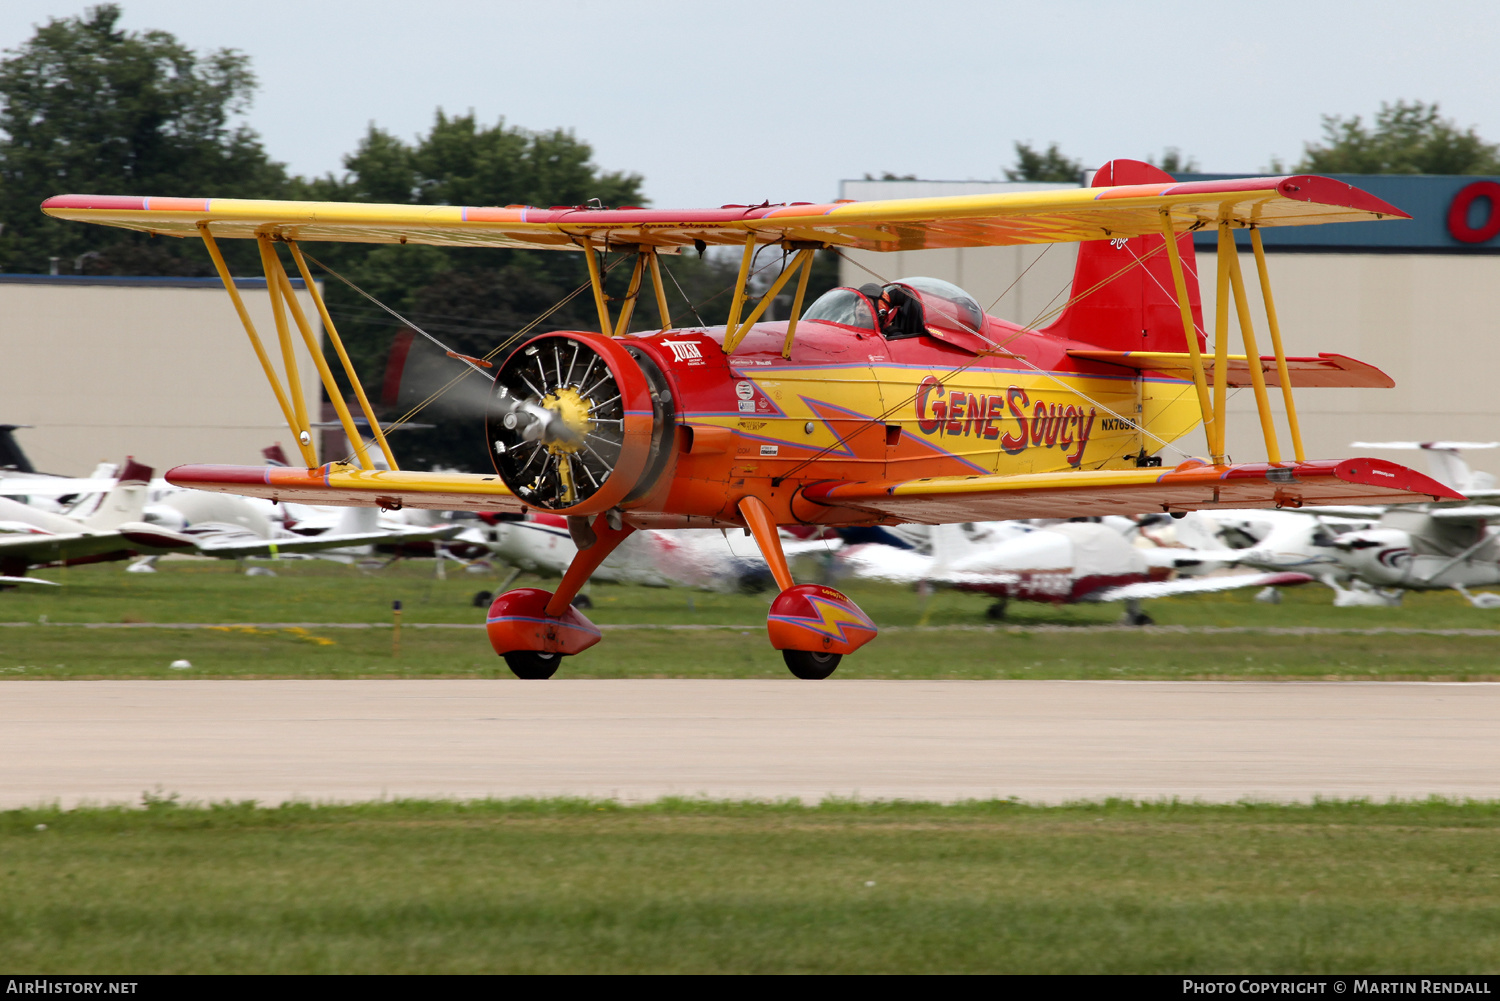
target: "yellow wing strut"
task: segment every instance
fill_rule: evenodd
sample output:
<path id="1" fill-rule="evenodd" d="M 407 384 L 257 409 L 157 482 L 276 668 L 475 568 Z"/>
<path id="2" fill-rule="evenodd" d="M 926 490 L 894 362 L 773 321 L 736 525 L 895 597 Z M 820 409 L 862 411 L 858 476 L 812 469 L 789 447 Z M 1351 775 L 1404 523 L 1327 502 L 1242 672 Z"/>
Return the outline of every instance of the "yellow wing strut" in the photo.
<path id="1" fill-rule="evenodd" d="M 1176 235 L 1169 212 L 1164 209 L 1161 213 L 1162 234 L 1165 241 L 1196 391 L 1206 435 L 1212 445 L 1213 424 L 1214 416 L 1210 401 L 1206 375 L 1199 346 Z"/>
<path id="2" fill-rule="evenodd" d="M 239 317 L 290 429 L 306 465 L 312 467 L 318 465 L 310 440 L 304 444 L 298 431 L 296 416 L 246 308 L 220 251 L 206 224 L 200 224 L 199 230 L 212 260 Z"/>
<path id="3" fill-rule="evenodd" d="M 379 446 L 391 470 L 400 470 L 379 422 L 367 397 L 361 382 L 347 353 L 326 305 L 311 275 L 299 246 L 295 241 L 287 241 L 294 260 L 323 322 L 325 332 L 332 343 L 344 369 L 347 378 L 354 392 L 374 438 Z"/>
<path id="4" fill-rule="evenodd" d="M 374 469 L 362 437 L 356 428 L 351 415 L 320 348 L 313 331 L 296 297 L 274 246 L 271 250 L 270 262 L 274 265 L 274 276 L 268 276 L 268 284 L 274 280 L 292 315 L 293 320 L 302 336 L 304 344 L 317 369 L 328 397 L 334 408 L 349 442 L 353 447 L 362 469 Z"/>
<path id="5" fill-rule="evenodd" d="M 1228 346 L 1229 259 L 1235 252 L 1228 221 L 1223 219 L 1218 226 L 1215 332 L 1215 351 L 1213 396 L 1214 406 L 1214 422 L 1209 443 L 1211 458 L 1215 465 L 1225 464 L 1225 434 Z"/>
<path id="6" fill-rule="evenodd" d="M 1260 355 L 1255 338 L 1236 245 L 1231 236 L 1230 242 L 1230 280 L 1239 324 L 1246 355 L 1250 359 L 1259 359 Z M 1260 364 L 1249 364 L 1248 366 L 1269 463 L 1280 463 L 1279 447 L 1266 387 L 1263 369 Z"/>
<path id="7" fill-rule="evenodd" d="M 1290 435 L 1296 461 L 1306 461 L 1295 404 L 1270 283 L 1263 244 L 1258 226 L 1251 228 L 1251 236 L 1272 344 L 1282 388 Z"/>

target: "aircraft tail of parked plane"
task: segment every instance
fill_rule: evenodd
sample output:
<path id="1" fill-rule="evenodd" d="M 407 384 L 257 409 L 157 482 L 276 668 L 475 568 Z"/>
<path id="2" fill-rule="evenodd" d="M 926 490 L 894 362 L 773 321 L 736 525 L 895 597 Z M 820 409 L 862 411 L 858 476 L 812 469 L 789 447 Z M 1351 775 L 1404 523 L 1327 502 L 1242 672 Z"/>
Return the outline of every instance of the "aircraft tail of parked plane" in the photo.
<path id="1" fill-rule="evenodd" d="M 143 521 L 153 469 L 135 461 L 133 457 L 128 457 L 125 468 L 120 474 L 117 482 L 103 497 L 98 506 L 83 522 L 84 527 L 93 531 L 103 531 L 115 529 L 126 523 L 137 523 Z"/>

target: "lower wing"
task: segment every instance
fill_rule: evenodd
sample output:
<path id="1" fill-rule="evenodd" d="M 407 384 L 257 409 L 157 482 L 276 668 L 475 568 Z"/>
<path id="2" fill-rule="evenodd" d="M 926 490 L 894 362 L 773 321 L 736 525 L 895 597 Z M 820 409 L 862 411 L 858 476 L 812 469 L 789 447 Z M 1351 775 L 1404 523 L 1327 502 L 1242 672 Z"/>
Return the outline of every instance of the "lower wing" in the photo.
<path id="1" fill-rule="evenodd" d="M 252 556 L 268 556 L 291 553 L 313 552 L 387 544 L 411 543 L 449 539 L 460 530 L 457 525 L 428 529 L 395 529 L 376 532 L 266 539 L 260 538 L 200 539 L 197 550 L 203 555 L 219 558 L 236 558 Z"/>
<path id="2" fill-rule="evenodd" d="M 1213 577 L 1199 577 L 1157 582 L 1144 582 L 1113 588 L 1088 595 L 1085 600 L 1092 602 L 1151 599 L 1187 594 L 1222 591 L 1253 587 L 1287 586 L 1308 583 L 1317 579 L 1308 574 L 1292 572 L 1275 572 L 1254 574 L 1235 574 Z"/>
<path id="3" fill-rule="evenodd" d="M 1298 508 L 1312 504 L 1398 504 L 1464 498 L 1436 480 L 1401 465 L 1378 459 L 1354 459 L 1214 466 L 1192 459 L 1168 470 L 1154 468 L 1005 475 L 984 475 L 881 482 L 827 482 L 805 487 L 800 496 L 814 505 L 868 512 L 908 522 L 940 524 L 1033 518 L 1061 518 L 1225 508 Z"/>
<path id="4" fill-rule="evenodd" d="M 352 469 L 214 465 L 183 465 L 168 471 L 166 479 L 173 484 L 187 488 L 315 505 L 348 506 L 378 506 L 392 511 L 403 507 L 484 512 L 522 512 L 523 506 L 496 475 Z"/>

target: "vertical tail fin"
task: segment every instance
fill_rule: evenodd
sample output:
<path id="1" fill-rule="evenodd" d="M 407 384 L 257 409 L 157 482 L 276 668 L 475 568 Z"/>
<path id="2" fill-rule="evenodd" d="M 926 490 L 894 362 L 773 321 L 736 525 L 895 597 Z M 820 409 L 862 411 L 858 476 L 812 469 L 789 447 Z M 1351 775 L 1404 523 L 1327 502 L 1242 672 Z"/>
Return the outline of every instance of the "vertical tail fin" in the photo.
<path id="1" fill-rule="evenodd" d="M 1130 351 L 1139 350 L 1181 352 L 1186 349 L 1170 265 L 1161 236 L 1151 235 L 1118 240 L 1100 239 L 1080 243 L 1071 295 L 1077 298 L 1045 332 L 1057 336 L 1087 343 L 1109 350 Z M 1119 158 L 1105 164 L 1096 172 L 1091 186 L 1157 185 L 1174 181 L 1169 174 L 1147 163 Z M 1197 272 L 1191 233 L 1177 236 L 1191 308 L 1201 348 L 1205 342 Z"/>
<path id="2" fill-rule="evenodd" d="M 136 462 L 132 457 L 127 457 L 126 465 L 115 486 L 104 497 L 96 510 L 82 522 L 87 528 L 98 531 L 110 530 L 126 522 L 142 521 L 153 468 Z"/>

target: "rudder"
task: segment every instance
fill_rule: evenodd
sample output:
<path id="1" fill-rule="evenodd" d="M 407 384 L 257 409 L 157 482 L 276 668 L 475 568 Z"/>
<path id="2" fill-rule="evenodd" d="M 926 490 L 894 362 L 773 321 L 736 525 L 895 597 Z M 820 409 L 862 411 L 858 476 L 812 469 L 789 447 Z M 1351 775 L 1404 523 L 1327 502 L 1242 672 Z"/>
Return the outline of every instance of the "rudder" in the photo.
<path id="1" fill-rule="evenodd" d="M 1121 240 L 1100 239 L 1080 243 L 1071 296 L 1094 290 L 1067 308 L 1045 333 L 1090 344 L 1106 350 L 1184 352 L 1186 348 L 1170 265 L 1162 236 L 1150 235 Z M 1169 174 L 1146 162 L 1119 158 L 1103 165 L 1094 176 L 1092 187 L 1132 184 L 1158 184 L 1175 180 Z M 1178 244 L 1200 348 L 1205 346 L 1197 272 L 1191 232 L 1178 235 Z M 1111 278 L 1132 262 L 1132 256 L 1145 262 Z"/>

